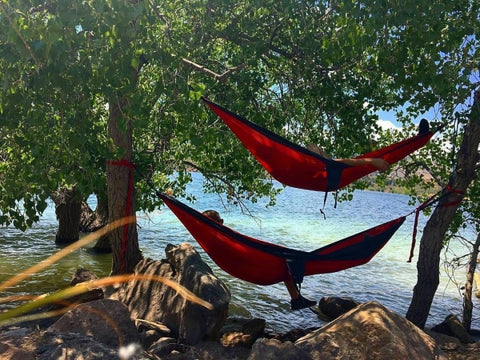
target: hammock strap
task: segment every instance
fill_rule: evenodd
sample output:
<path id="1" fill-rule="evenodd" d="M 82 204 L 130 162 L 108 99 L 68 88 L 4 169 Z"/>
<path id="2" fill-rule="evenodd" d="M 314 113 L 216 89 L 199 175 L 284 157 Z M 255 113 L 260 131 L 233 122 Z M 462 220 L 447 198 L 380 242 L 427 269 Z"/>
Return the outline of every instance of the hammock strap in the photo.
<path id="1" fill-rule="evenodd" d="M 286 259 L 286 264 L 290 274 L 296 287 L 300 294 L 300 288 L 303 281 L 304 276 L 305 272 L 305 260 L 300 260 Z"/>
<path id="2" fill-rule="evenodd" d="M 443 206 L 447 207 L 451 206 L 455 206 L 461 203 L 464 193 L 464 191 L 454 189 L 449 185 L 447 185 L 446 188 L 447 189 L 449 193 L 455 193 L 461 196 L 461 197 L 459 200 L 450 202 L 442 205 Z"/>
<path id="3" fill-rule="evenodd" d="M 125 217 L 130 217 L 133 189 L 133 172 L 132 170 L 136 168 L 136 165 L 127 160 L 123 158 L 118 161 L 107 161 L 107 165 L 122 166 L 127 167 L 129 170 L 127 193 L 126 203 L 125 210 Z M 123 232 L 121 254 L 122 262 L 121 266 L 121 270 L 126 270 L 126 252 L 127 248 L 128 228 L 129 225 L 126 222 L 123 226 Z"/>
<path id="4" fill-rule="evenodd" d="M 448 185 L 443 189 L 447 191 L 442 195 L 440 197 L 436 198 L 438 194 L 440 194 L 443 190 L 440 191 L 433 195 L 423 203 L 414 210 L 415 214 L 414 225 L 412 236 L 412 241 L 410 253 L 409 258 L 407 262 L 411 262 L 414 255 L 414 251 L 416 240 L 417 231 L 419 215 L 422 210 L 432 205 L 451 193 L 456 193 L 463 196 L 464 192 L 463 191 L 454 189 L 449 185 Z M 458 205 L 462 200 L 452 202 L 445 204 L 441 205 L 446 207 Z"/>

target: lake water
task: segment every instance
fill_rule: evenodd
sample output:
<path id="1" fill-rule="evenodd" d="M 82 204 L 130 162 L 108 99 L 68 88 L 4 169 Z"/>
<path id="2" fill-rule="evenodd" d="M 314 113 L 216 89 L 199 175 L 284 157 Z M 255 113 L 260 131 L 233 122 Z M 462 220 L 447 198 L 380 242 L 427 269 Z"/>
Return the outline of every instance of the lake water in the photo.
<path id="1" fill-rule="evenodd" d="M 225 207 L 217 195 L 201 193 L 201 176 L 194 173 L 194 181 L 188 190 L 199 199 L 191 206 L 198 210 L 215 209 L 221 213 L 226 225 L 242 233 L 263 240 L 306 251 L 314 249 L 411 212 L 415 207 L 408 205 L 409 196 L 377 192 L 355 191 L 353 201 L 339 203 L 335 209 L 332 195 L 328 196 L 327 204 L 323 207 L 324 193 L 287 188 L 280 194 L 274 207 L 265 208 L 266 200 L 249 206 L 251 215 L 244 214 L 237 206 Z M 164 207 L 148 214 L 138 213 L 139 241 L 144 256 L 159 260 L 165 257 L 164 249 L 167 244 L 191 243 L 202 255 L 203 259 L 211 266 L 215 274 L 228 284 L 232 295 L 230 314 L 245 317 L 255 317 L 267 319 L 267 330 L 285 332 L 294 328 L 318 327 L 325 323 L 308 309 L 294 312 L 290 311 L 288 294 L 283 284 L 268 286 L 258 286 L 231 277 L 213 263 L 168 208 Z M 325 296 L 349 297 L 360 302 L 375 300 L 403 316 L 407 312 L 416 278 L 416 256 L 411 263 L 407 262 L 411 244 L 414 216 L 410 215 L 387 245 L 367 264 L 336 273 L 310 276 L 305 278 L 302 287 L 302 293 L 305 297 L 317 300 Z M 0 228 L 0 283 L 60 250 L 54 243 L 57 224 L 53 207 L 48 207 L 39 223 L 25 233 L 11 228 Z M 88 268 L 99 276 L 107 276 L 111 266 L 111 255 L 94 255 L 86 248 L 77 251 L 41 272 L 0 294 L 0 297 L 22 293 L 43 293 L 67 286 L 75 270 L 80 267 Z M 426 326 L 431 326 L 440 322 L 450 313 L 461 315 L 462 301 L 461 292 L 443 270 L 440 283 Z M 421 215 L 418 229 L 416 254 L 426 219 Z M 480 320 L 478 310 L 474 308 L 472 328 L 480 328 Z M 458 254 L 467 252 L 458 244 L 452 244 L 451 248 Z M 465 272 L 460 270 L 456 275 L 459 282 L 463 284 Z M 474 298 L 474 306 L 480 306 L 479 299 Z M 447 258 L 452 258 L 452 253 L 441 253 Z M 326 220 L 321 212 L 321 208 L 325 212 Z"/>

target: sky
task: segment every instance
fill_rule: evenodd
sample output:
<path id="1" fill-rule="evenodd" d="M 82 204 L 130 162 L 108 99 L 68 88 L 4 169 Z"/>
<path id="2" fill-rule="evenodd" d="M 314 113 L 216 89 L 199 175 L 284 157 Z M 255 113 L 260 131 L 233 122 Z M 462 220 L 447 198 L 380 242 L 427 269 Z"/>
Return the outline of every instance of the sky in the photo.
<path id="1" fill-rule="evenodd" d="M 379 119 L 376 123 L 383 129 L 400 129 L 402 126 L 402 124 L 398 122 L 394 111 L 381 111 L 377 112 Z M 430 121 L 435 119 L 436 118 L 432 114 L 426 113 L 426 114 L 417 118 L 413 120 L 413 123 L 418 124 L 421 118 L 424 117 L 428 120 Z"/>
<path id="2" fill-rule="evenodd" d="M 398 122 L 396 116 L 395 111 L 381 111 L 377 112 L 379 119 L 377 122 L 379 126 L 385 129 L 394 128 L 398 129 L 401 128 L 402 124 Z M 429 122 L 434 121 L 440 121 L 440 114 L 433 108 L 427 112 L 423 114 L 412 120 L 413 124 L 418 124 L 422 118 L 426 118 Z"/>
<path id="3" fill-rule="evenodd" d="M 400 128 L 401 124 L 396 119 L 395 111 L 379 111 L 377 113 L 379 117 L 379 121 L 377 122 L 381 127 L 386 129 L 391 128 Z M 434 107 L 433 107 L 427 112 L 419 116 L 415 119 L 413 119 L 413 123 L 418 124 L 422 118 L 426 118 L 429 122 L 434 121 L 442 121 L 440 114 L 438 110 L 438 104 Z M 472 84 L 476 84 L 478 86 L 480 83 L 480 71 L 473 71 L 470 76 L 470 80 Z M 465 106 L 470 106 L 473 101 L 473 91 L 472 96 L 466 101 Z"/>

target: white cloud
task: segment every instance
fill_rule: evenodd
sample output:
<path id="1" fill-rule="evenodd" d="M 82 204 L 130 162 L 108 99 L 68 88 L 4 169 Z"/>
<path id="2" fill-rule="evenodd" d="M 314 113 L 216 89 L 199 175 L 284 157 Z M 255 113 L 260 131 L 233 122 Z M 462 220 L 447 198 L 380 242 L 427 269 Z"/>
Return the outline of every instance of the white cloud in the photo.
<path id="1" fill-rule="evenodd" d="M 383 120 L 379 119 L 377 122 L 377 124 L 380 128 L 385 130 L 390 129 L 400 129 L 400 128 L 394 125 L 391 121 Z"/>

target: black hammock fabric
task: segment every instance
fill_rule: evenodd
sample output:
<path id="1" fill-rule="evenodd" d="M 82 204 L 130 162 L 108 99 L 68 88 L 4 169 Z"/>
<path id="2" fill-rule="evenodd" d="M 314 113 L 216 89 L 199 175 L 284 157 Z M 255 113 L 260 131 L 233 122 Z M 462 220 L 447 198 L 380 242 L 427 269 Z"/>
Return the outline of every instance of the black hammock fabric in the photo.
<path id="1" fill-rule="evenodd" d="M 234 277 L 259 285 L 269 285 L 292 279 L 298 284 L 303 281 L 303 277 L 316 274 L 335 272 L 367 263 L 390 239 L 405 220 L 405 216 L 393 220 L 325 246 L 310 252 L 301 251 L 270 243 L 243 235 L 221 224 L 172 197 L 162 193 L 157 193 L 211 258 L 219 267 Z"/>
<path id="2" fill-rule="evenodd" d="M 318 154 L 296 144 L 230 111 L 202 96 L 203 101 L 215 112 L 272 177 L 285 185 L 302 189 L 328 192 L 338 190 L 363 177 L 377 170 L 376 168 L 370 165 L 350 166 L 331 159 L 325 158 Z M 382 158 L 391 165 L 397 162 L 426 144 L 434 134 L 429 131 L 391 145 L 359 156 L 356 158 Z"/>

